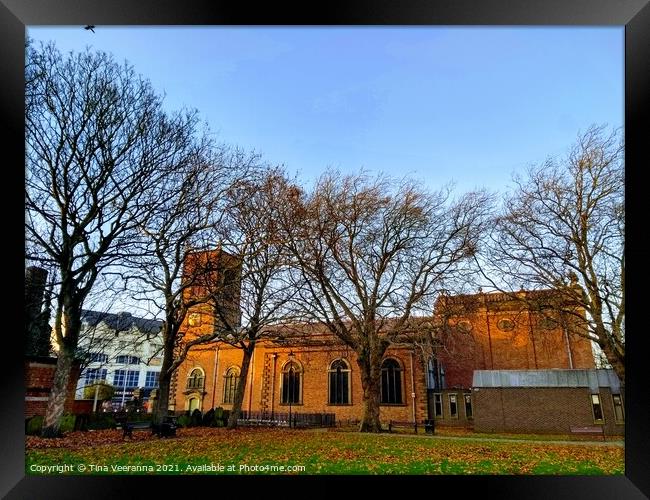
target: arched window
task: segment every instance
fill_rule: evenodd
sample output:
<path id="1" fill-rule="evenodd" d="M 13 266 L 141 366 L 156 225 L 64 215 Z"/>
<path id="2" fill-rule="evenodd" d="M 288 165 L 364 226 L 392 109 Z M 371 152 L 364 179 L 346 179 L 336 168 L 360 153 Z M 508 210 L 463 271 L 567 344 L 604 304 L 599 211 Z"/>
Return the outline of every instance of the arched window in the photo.
<path id="1" fill-rule="evenodd" d="M 382 363 L 381 372 L 381 404 L 402 404 L 402 385 L 401 368 L 398 362 L 394 359 L 388 358 Z"/>
<path id="2" fill-rule="evenodd" d="M 347 363 L 343 359 L 339 359 L 332 362 L 329 369 L 329 404 L 350 404 L 350 385 L 349 381 L 350 377 L 350 369 Z"/>
<path id="3" fill-rule="evenodd" d="M 203 371 L 199 368 L 194 368 L 190 373 L 187 380 L 187 389 L 203 389 L 204 385 L 204 375 Z"/>
<path id="4" fill-rule="evenodd" d="M 235 367 L 230 367 L 226 372 L 224 379 L 224 386 L 223 403 L 231 404 L 234 403 L 236 391 L 239 384 L 240 372 L 239 368 Z"/>
<path id="5" fill-rule="evenodd" d="M 301 384 L 302 372 L 299 365 L 294 362 L 289 362 L 283 367 L 282 374 L 281 403 L 284 404 L 296 404 L 301 402 L 300 396 L 301 394 Z"/>

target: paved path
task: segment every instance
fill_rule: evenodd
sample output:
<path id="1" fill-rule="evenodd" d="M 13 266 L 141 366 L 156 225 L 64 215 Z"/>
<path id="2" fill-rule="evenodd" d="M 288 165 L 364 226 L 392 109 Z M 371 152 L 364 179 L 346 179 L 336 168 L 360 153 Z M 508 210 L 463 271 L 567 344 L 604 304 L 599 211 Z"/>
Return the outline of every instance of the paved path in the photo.
<path id="1" fill-rule="evenodd" d="M 515 442 L 519 443 L 546 444 L 572 445 L 589 446 L 611 446 L 624 447 L 624 441 L 620 440 L 604 441 L 592 441 L 552 440 L 537 440 L 527 439 L 487 437 L 444 436 L 434 435 L 425 435 L 385 433 L 381 433 L 378 435 L 394 436 L 398 436 L 410 438 L 437 439 L 444 440 L 457 440 L 491 442 Z M 364 433 L 355 433 L 358 434 L 366 434 Z"/>

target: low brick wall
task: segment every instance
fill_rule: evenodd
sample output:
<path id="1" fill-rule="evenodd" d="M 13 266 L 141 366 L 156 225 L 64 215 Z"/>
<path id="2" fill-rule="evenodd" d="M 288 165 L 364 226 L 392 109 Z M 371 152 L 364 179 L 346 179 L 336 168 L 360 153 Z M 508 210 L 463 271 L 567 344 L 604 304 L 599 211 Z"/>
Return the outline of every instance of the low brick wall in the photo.
<path id="1" fill-rule="evenodd" d="M 72 413 L 76 415 L 81 414 L 87 414 L 92 413 L 94 403 L 94 399 L 83 399 L 79 400 L 74 400 L 72 404 Z M 101 402 L 98 402 L 98 408 L 99 406 Z"/>

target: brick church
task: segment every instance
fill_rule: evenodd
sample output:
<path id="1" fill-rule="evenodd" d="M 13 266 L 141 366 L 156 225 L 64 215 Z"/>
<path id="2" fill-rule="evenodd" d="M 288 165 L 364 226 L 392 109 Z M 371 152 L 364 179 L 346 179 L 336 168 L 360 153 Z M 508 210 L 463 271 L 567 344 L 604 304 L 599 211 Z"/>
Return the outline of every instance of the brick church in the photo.
<path id="1" fill-rule="evenodd" d="M 557 292 L 544 291 L 522 291 L 516 294 L 492 293 L 444 297 L 438 300 L 431 318 L 418 318 L 421 324 L 446 322 L 446 332 L 433 354 L 409 344 L 391 346 L 387 351 L 382 364 L 380 417 L 382 421 L 421 421 L 435 418 L 437 424 L 473 427 L 488 431 L 524 431 L 561 432 L 574 423 L 592 424 L 611 416 L 610 434 L 622 434 L 622 396 L 616 383 L 611 384 L 596 371 L 591 342 L 566 326 L 566 322 L 539 307 L 557 300 Z M 302 324 L 257 342 L 250 365 L 242 410 L 271 416 L 290 411 L 302 413 L 334 413 L 337 421 L 356 421 L 362 417 L 362 387 L 355 353 L 318 324 Z M 232 408 L 243 355 L 241 350 L 221 342 L 194 347 L 174 376 L 170 409 L 179 412 L 198 409 L 204 412 L 215 407 Z M 578 407 L 562 417 L 562 406 L 554 424 L 546 429 L 547 413 L 527 428 L 517 428 L 517 421 L 509 425 L 505 417 L 494 423 L 494 415 L 511 404 L 526 407 L 535 391 L 543 395 L 558 394 L 561 401 L 570 391 Z M 491 404 L 490 390 L 505 390 L 501 383 L 478 390 L 487 374 L 504 374 L 510 375 L 509 383 L 526 389 L 511 403 L 499 393 L 501 407 L 483 415 L 475 403 Z M 213 328 L 209 315 L 198 312 L 190 313 L 183 327 L 187 335 L 199 334 Z M 553 374 L 552 383 L 540 382 L 548 371 Z M 566 382 L 565 372 L 581 382 Z M 530 377 L 535 378 L 537 386 L 526 384 Z"/>

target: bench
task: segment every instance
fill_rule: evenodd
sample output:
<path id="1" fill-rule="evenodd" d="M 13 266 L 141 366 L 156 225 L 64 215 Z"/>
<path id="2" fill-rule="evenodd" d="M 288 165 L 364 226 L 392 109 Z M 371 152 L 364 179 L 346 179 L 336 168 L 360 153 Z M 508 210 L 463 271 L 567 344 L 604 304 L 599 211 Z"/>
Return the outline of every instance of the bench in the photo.
<path id="1" fill-rule="evenodd" d="M 176 433 L 178 426 L 176 422 L 176 417 L 172 416 L 166 416 L 161 424 L 152 424 L 152 433 L 156 434 L 160 437 L 176 436 Z"/>
<path id="2" fill-rule="evenodd" d="M 571 426 L 569 431 L 573 434 L 594 435 L 600 435 L 605 442 L 604 426 Z"/>
<path id="3" fill-rule="evenodd" d="M 151 429 L 151 434 L 160 436 L 161 437 L 176 436 L 177 425 L 174 417 L 166 417 L 162 424 L 156 424 L 150 421 L 140 421 L 128 422 L 124 419 L 117 420 L 117 422 L 123 430 L 123 437 L 127 436 L 132 437 L 132 431 L 148 430 Z"/>
<path id="4" fill-rule="evenodd" d="M 416 420 L 415 422 L 412 421 L 402 421 L 390 420 L 388 426 L 388 432 L 392 432 L 393 428 L 397 427 L 398 428 L 402 427 L 403 428 L 411 428 L 415 430 L 413 431 L 417 434 L 418 425 Z"/>
<path id="5" fill-rule="evenodd" d="M 123 437 L 127 436 L 132 437 L 132 433 L 135 429 L 136 431 L 143 430 L 147 430 L 151 429 L 154 435 L 154 428 L 151 421 L 137 421 L 135 422 L 128 422 L 122 423 L 122 427 L 124 432 Z"/>
<path id="6" fill-rule="evenodd" d="M 237 426 L 265 426 L 272 427 L 280 425 L 288 425 L 286 421 L 266 419 L 237 419 Z"/>

